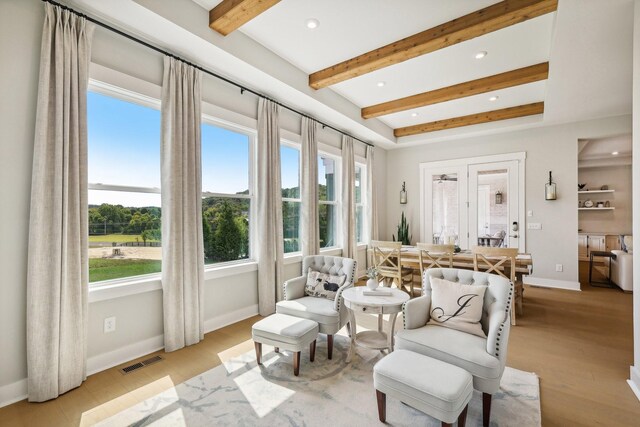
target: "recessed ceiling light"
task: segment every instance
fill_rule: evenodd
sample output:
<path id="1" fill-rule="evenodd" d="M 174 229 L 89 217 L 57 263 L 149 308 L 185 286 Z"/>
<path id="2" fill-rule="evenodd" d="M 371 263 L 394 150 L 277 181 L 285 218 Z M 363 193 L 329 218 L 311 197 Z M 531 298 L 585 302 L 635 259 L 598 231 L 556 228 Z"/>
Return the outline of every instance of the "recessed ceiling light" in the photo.
<path id="1" fill-rule="evenodd" d="M 488 53 L 485 51 L 481 51 L 475 54 L 475 59 L 481 59 L 485 57 Z"/>
<path id="2" fill-rule="evenodd" d="M 318 27 L 320 23 L 319 22 L 317 19 L 313 18 L 309 19 L 308 18 L 305 22 L 306 27 L 310 29 L 314 29 Z"/>
<path id="3" fill-rule="evenodd" d="M 493 102 L 498 100 L 499 98 L 499 96 L 491 96 L 489 99 L 489 101 Z"/>
<path id="4" fill-rule="evenodd" d="M 385 86 L 386 82 L 382 81 L 378 82 L 377 85 L 378 87 L 382 87 Z"/>
<path id="5" fill-rule="evenodd" d="M 618 155 L 620 153 L 617 151 L 615 151 L 610 154 L 614 155 Z"/>
<path id="6" fill-rule="evenodd" d="M 415 112 L 413 113 L 411 113 L 411 117 L 417 117 L 419 114 Z"/>

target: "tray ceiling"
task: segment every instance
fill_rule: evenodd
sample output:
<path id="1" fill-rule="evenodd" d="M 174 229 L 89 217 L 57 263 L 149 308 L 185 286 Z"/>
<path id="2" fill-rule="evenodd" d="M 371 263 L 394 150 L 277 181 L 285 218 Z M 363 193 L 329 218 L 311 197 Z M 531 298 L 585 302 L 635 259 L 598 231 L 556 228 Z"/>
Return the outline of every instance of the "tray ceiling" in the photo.
<path id="1" fill-rule="evenodd" d="M 545 101 L 545 113 L 536 117 L 513 119 L 507 121 L 515 126 L 535 122 L 553 123 L 582 120 L 630 113 L 631 57 L 630 53 L 632 1 L 606 2 L 575 0 L 560 0 L 558 10 L 460 43 L 343 81 L 318 90 L 336 92 L 361 108 L 549 61 L 549 75 L 548 79 L 376 117 L 393 129 L 439 120 Z M 308 75 L 370 51 L 500 2 L 493 0 L 403 0 L 399 1 L 381 0 L 282 0 L 240 27 L 238 31 L 249 37 Z M 192 0 L 208 11 L 219 4 L 221 0 Z M 320 26 L 309 30 L 304 23 L 310 18 L 317 19 Z M 480 60 L 473 58 L 479 51 L 487 51 L 487 56 Z M 601 47 L 599 54 L 589 52 L 589 46 Z M 589 82 L 591 96 L 584 93 L 585 82 Z M 603 102 L 583 102 L 590 99 L 599 99 Z M 496 128 L 505 128 L 505 124 L 496 124 Z M 493 102 L 488 99 L 494 96 L 499 98 Z M 437 135 L 424 135 L 423 140 Z M 470 131 L 460 128 L 462 134 Z"/>

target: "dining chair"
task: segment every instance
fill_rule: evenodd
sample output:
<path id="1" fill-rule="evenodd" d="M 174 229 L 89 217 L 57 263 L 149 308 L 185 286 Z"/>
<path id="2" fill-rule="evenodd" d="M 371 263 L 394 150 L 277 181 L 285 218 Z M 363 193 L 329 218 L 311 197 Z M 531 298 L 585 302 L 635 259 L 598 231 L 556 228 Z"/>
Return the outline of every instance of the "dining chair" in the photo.
<path id="1" fill-rule="evenodd" d="M 418 250 L 419 258 L 420 277 L 423 277 L 424 270 L 432 268 L 453 268 L 453 256 L 455 252 L 455 245 L 422 243 L 417 243 L 416 246 Z M 416 287 L 412 286 L 412 297 L 415 288 Z"/>
<path id="2" fill-rule="evenodd" d="M 401 261 L 401 252 L 402 242 L 379 241 L 374 240 L 370 243 L 372 258 L 372 264 L 378 271 L 378 276 L 382 278 L 385 286 L 389 287 L 391 283 L 395 283 L 398 289 L 406 290 L 411 296 L 413 285 L 413 269 L 407 267 L 403 267 Z"/>
<path id="3" fill-rule="evenodd" d="M 493 273 L 509 279 L 514 284 L 514 301 L 519 315 L 523 315 L 523 295 L 524 289 L 522 283 L 516 281 L 516 257 L 518 253 L 518 248 L 501 248 L 477 246 L 472 248 L 472 252 L 474 256 L 474 271 L 484 271 L 487 273 Z M 516 311 L 512 305 L 511 312 L 511 324 L 516 326 Z"/>

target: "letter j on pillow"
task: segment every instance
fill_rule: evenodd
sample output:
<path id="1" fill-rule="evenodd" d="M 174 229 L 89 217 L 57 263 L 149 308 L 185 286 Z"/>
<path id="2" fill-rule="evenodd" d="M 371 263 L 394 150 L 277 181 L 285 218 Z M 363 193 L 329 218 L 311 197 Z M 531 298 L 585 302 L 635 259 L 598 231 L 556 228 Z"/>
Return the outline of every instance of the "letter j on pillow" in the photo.
<path id="1" fill-rule="evenodd" d="M 432 291 L 431 300 L 430 324 L 442 326 L 483 337 L 486 336 L 482 329 L 482 326 L 480 322 L 484 303 L 484 297 L 486 286 L 480 285 L 465 285 L 433 277 L 430 278 Z"/>

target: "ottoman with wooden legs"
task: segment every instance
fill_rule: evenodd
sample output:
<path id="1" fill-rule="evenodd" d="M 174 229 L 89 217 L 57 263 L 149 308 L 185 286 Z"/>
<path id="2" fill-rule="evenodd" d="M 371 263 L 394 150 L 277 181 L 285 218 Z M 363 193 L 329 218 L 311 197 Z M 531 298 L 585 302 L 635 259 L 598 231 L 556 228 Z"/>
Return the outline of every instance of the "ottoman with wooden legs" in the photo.
<path id="1" fill-rule="evenodd" d="M 319 327 L 317 322 L 283 314 L 276 313 L 259 321 L 252 326 L 252 337 L 255 344 L 256 358 L 259 365 L 261 364 L 262 352 L 262 344 L 270 345 L 274 346 L 277 353 L 281 349 L 293 352 L 293 357 L 294 375 L 298 377 L 299 373 L 301 352 L 305 347 L 309 346 L 310 350 L 310 361 L 313 362 L 315 355 L 316 339 L 319 331 Z"/>
<path id="2" fill-rule="evenodd" d="M 457 421 L 459 427 L 465 426 L 468 404 L 472 396 L 473 388 L 472 374 L 463 369 L 418 353 L 400 349 L 393 352 L 375 364 L 373 376 L 377 397 L 379 420 L 384 423 L 386 419 L 386 397 L 390 396 L 441 421 L 443 427 L 452 425 Z"/>

